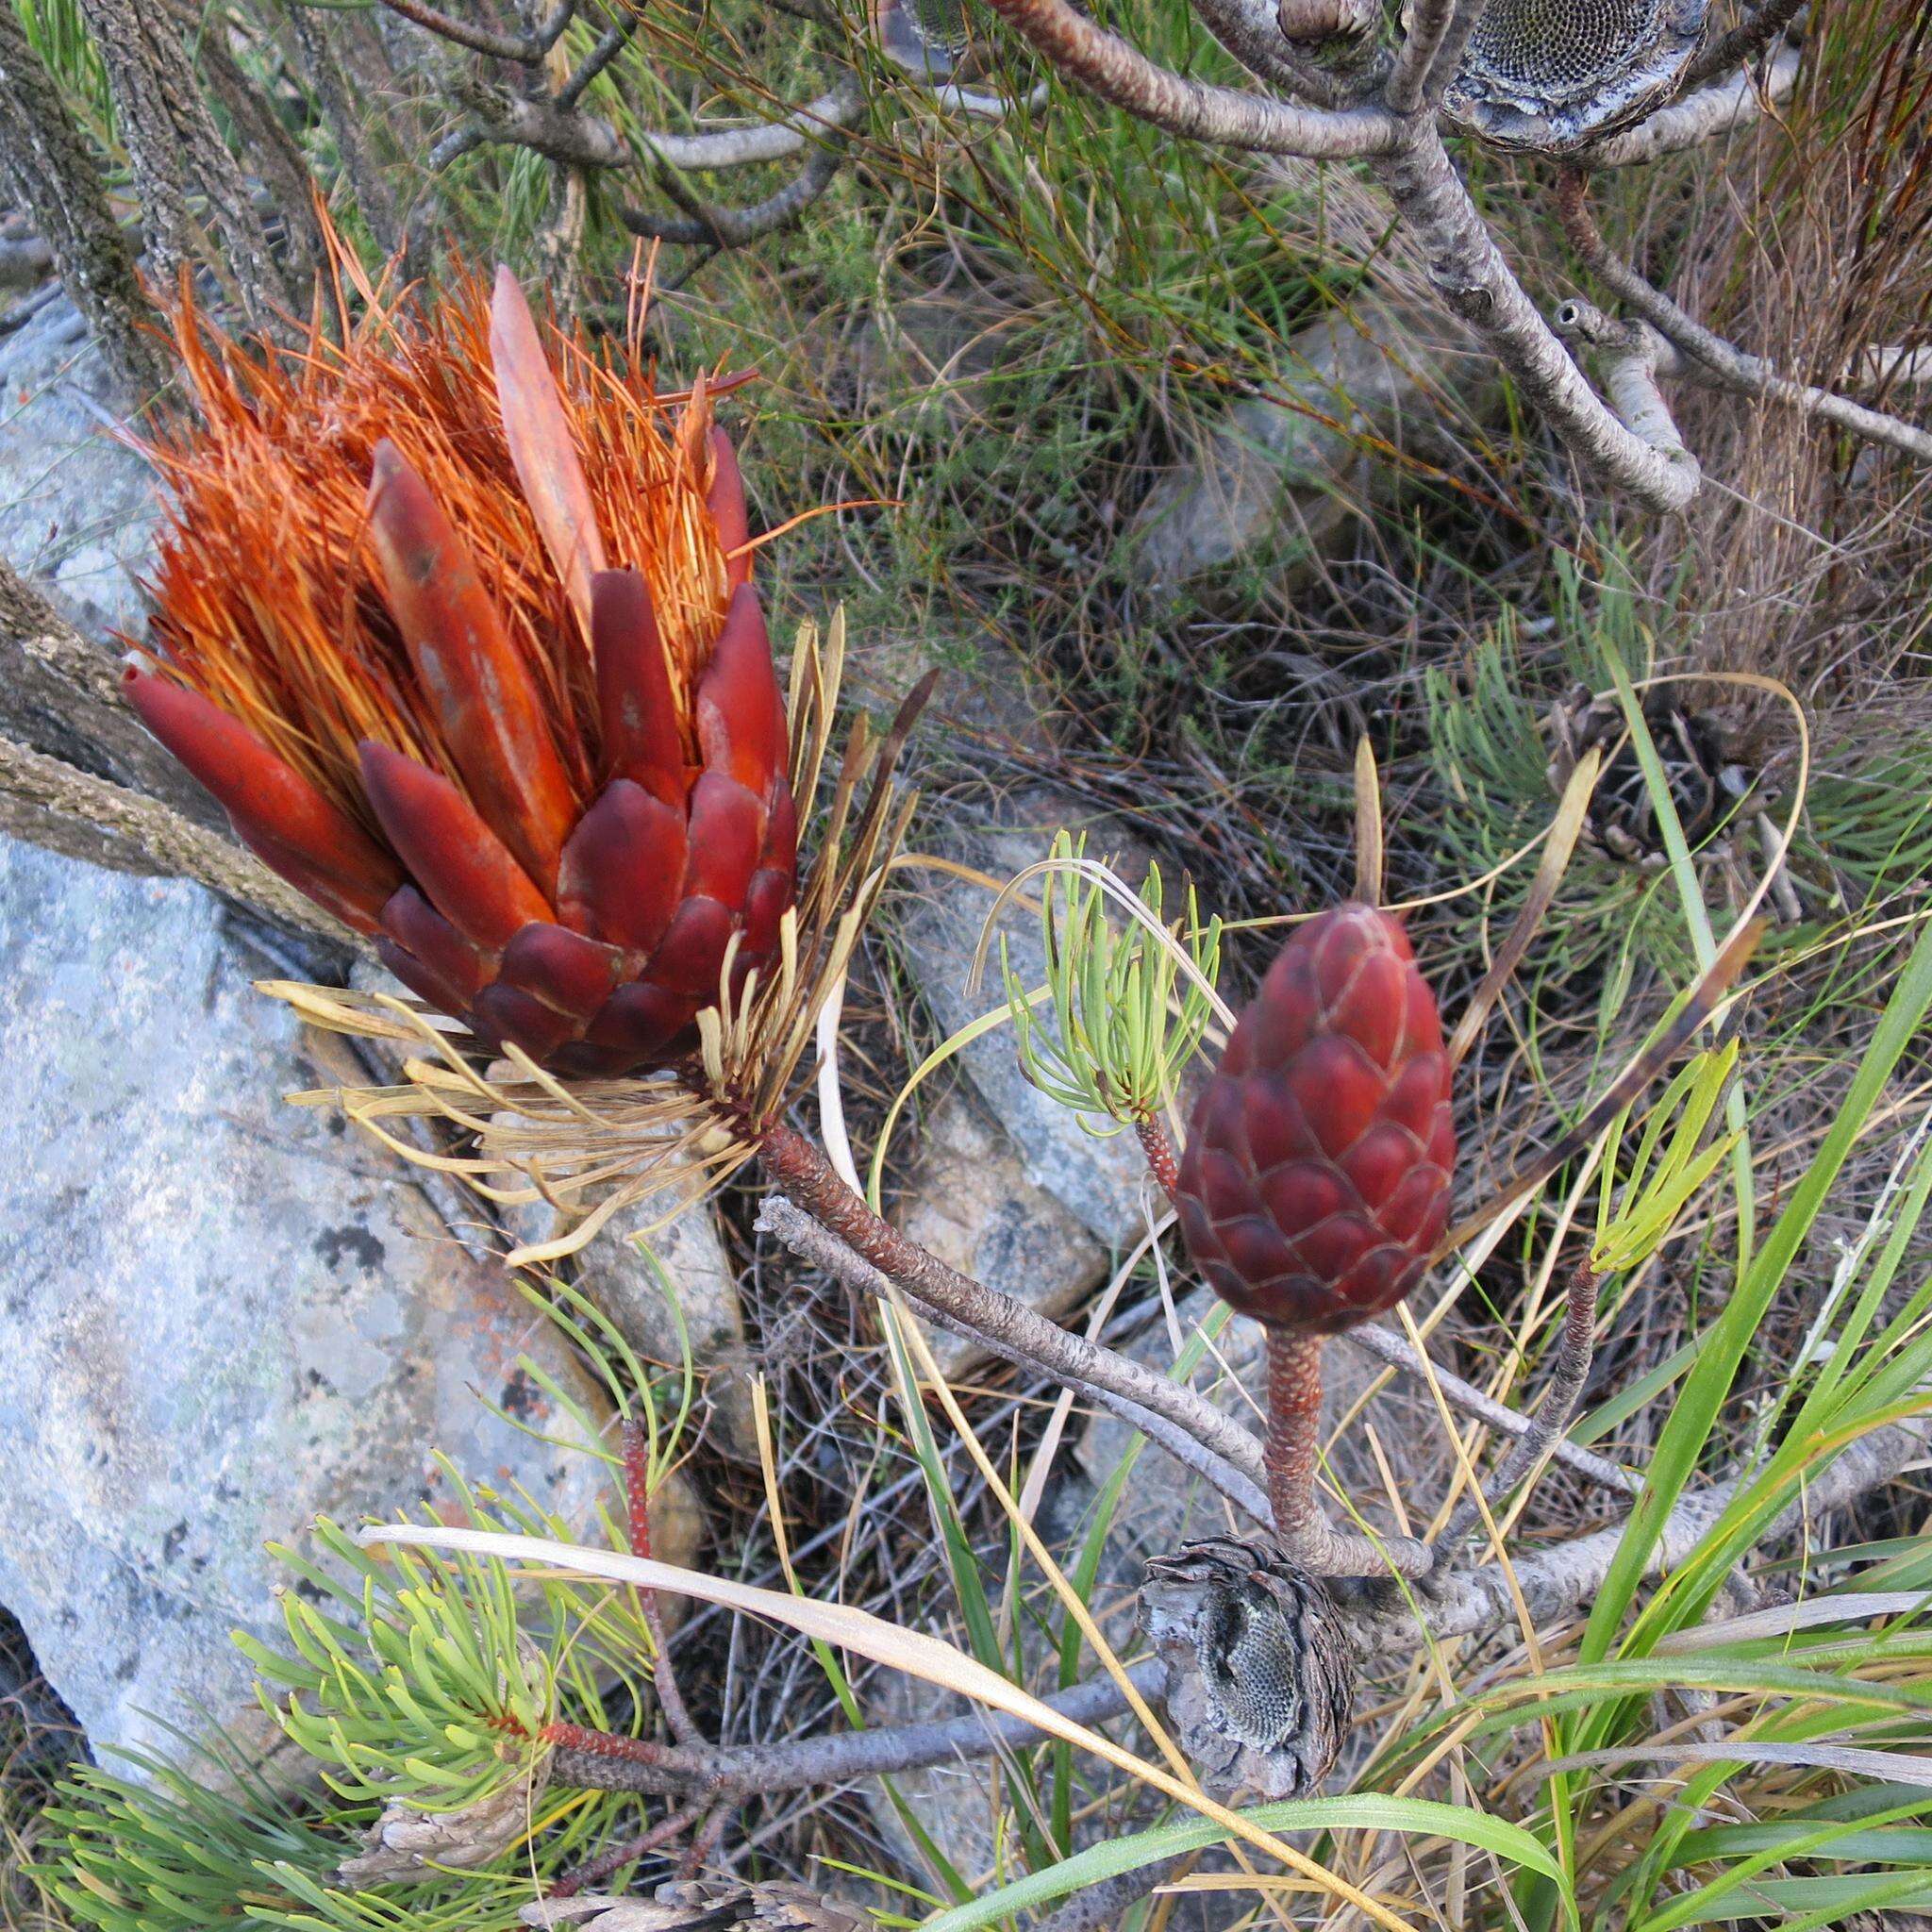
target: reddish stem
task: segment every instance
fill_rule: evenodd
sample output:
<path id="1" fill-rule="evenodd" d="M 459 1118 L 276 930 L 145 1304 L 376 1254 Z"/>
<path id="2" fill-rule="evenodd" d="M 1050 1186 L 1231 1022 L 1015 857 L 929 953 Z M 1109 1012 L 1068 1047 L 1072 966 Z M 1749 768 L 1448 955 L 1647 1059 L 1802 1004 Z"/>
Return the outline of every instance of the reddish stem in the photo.
<path id="1" fill-rule="evenodd" d="M 671 1663 L 668 1639 L 656 1590 L 640 1586 L 635 1590 L 640 1608 L 654 1643 L 653 1684 L 672 1734 L 685 1745 L 704 1741 L 688 1710 Z M 626 1417 L 622 1425 L 622 1443 L 627 1510 L 627 1537 L 634 1554 L 648 1558 L 652 1556 L 649 1507 L 651 1492 L 648 1445 L 642 1429 L 635 1418 Z"/>
<path id="2" fill-rule="evenodd" d="M 1272 1324 L 1265 1324 L 1268 1391 L 1268 1424 L 1264 1452 L 1277 1535 L 1288 1545 L 1327 1529 L 1314 1500 L 1314 1482 L 1319 1455 L 1319 1424 L 1322 1385 L 1323 1337 Z"/>
<path id="3" fill-rule="evenodd" d="M 551 1722 L 538 1735 L 538 1741 L 595 1757 L 651 1765 L 661 1763 L 666 1747 L 651 1740 L 594 1729 L 570 1722 Z"/>
<path id="4" fill-rule="evenodd" d="M 1171 1201 L 1177 1201 L 1179 1181 L 1178 1162 L 1172 1141 L 1164 1126 L 1158 1118 L 1150 1117 L 1136 1123 L 1135 1130 L 1151 1172 Z"/>

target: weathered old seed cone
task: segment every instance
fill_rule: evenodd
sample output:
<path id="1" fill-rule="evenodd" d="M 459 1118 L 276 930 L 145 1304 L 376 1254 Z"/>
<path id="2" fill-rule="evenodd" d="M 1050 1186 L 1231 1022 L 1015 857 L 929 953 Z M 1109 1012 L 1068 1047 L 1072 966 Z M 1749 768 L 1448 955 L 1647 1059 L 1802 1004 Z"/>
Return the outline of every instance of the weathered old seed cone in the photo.
<path id="1" fill-rule="evenodd" d="M 1549 153 L 1572 151 L 1604 138 L 1656 107 L 1675 91 L 1698 45 L 1707 12 L 1707 0 L 1488 0 L 1444 101 L 1449 113 L 1498 147 Z"/>
<path id="2" fill-rule="evenodd" d="M 1235 1028 L 1224 1055 L 1195 1108 L 1180 1173 L 1178 1216 L 1191 1255 L 1215 1291 L 1244 1314 L 1300 1332 L 1331 1333 L 1381 1313 L 1411 1291 L 1446 1225 L 1456 1144 L 1450 1107 L 1451 1072 L 1435 1003 L 1398 921 L 1365 905 L 1345 905 L 1311 920 L 1288 941 Z"/>
<path id="3" fill-rule="evenodd" d="M 208 425 L 160 452 L 175 488 L 150 636 L 161 667 L 128 671 L 127 696 L 152 730 L 227 809 L 240 838 L 272 868 L 375 944 L 395 976 L 492 1049 L 510 1043 L 566 1075 L 612 1076 L 665 1065 L 696 1048 L 695 1015 L 774 958 L 797 877 L 787 721 L 750 568 L 745 508 L 735 458 L 699 385 L 676 424 L 626 370 L 596 371 L 576 343 L 561 389 L 521 290 L 506 271 L 485 310 L 479 287 L 455 291 L 433 328 L 361 333 L 286 368 L 199 359 L 182 338 Z"/>

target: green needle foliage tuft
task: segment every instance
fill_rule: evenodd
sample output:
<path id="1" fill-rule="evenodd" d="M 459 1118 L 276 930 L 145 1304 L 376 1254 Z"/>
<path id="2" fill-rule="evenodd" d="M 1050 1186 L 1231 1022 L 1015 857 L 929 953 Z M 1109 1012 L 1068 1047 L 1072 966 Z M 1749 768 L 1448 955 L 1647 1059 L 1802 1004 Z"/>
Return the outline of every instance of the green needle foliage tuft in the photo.
<path id="1" fill-rule="evenodd" d="M 313 1592 L 285 1590 L 280 1602 L 293 1656 L 284 1657 L 242 1632 L 234 1639 L 259 1673 L 264 1706 L 303 1750 L 325 1764 L 330 1787 L 349 1798 L 400 1799 L 427 1811 L 454 1810 L 476 1803 L 528 1768 L 541 1750 L 540 1736 L 556 1715 L 556 1690 L 549 1661 L 522 1637 L 513 1584 L 501 1562 L 404 1549 L 366 1552 L 339 1525 L 324 1520 L 314 1539 L 341 1569 L 323 1567 L 278 1544 L 273 1551 Z M 276 1686 L 290 1694 L 283 1709 L 272 1694 Z"/>
<path id="2" fill-rule="evenodd" d="M 1158 864 L 1151 867 L 1139 897 L 1146 914 L 1118 930 L 1108 909 L 1108 885 L 1085 860 L 1084 844 L 1058 832 L 1042 877 L 1041 922 L 1054 1028 L 1043 1027 L 1001 941 L 1002 969 L 1021 1066 L 1034 1086 L 1075 1113 L 1086 1131 L 1103 1137 L 1155 1119 L 1199 1043 L 1212 1010 L 1209 993 L 1219 971 L 1221 924 L 1217 917 L 1202 926 L 1192 887 L 1187 889 L 1185 917 L 1169 924 L 1163 918 L 1165 891 Z"/>
<path id="3" fill-rule="evenodd" d="M 1611 1127 L 1601 1164 L 1599 1211 L 1589 1266 L 1599 1276 L 1630 1272 L 1645 1262 L 1667 1237 L 1685 1206 L 1699 1193 L 1736 1142 L 1736 1135 L 1721 1135 L 1709 1145 L 1700 1145 L 1736 1064 L 1739 1045 L 1734 1039 L 1723 1047 L 1701 1054 L 1677 1073 L 1651 1110 L 1623 1188 L 1617 1186 L 1618 1156 L 1629 1117 L 1627 1111 Z"/>

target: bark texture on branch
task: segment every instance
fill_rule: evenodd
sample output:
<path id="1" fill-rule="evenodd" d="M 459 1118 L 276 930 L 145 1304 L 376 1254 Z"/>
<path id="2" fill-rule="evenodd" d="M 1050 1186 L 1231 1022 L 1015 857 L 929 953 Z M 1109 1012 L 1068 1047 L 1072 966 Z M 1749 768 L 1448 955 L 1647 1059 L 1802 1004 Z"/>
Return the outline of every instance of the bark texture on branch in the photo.
<path id="1" fill-rule="evenodd" d="M 1759 1544 L 1774 1544 L 1810 1520 L 1857 1500 L 1932 1455 L 1932 1414 L 1880 1427 L 1853 1442 L 1773 1522 Z M 1533 1621 L 1545 1625 L 1587 1607 L 1607 1577 L 1625 1526 L 1619 1523 L 1586 1536 L 1531 1550 L 1513 1558 L 1512 1571 Z M 1490 1565 L 1448 1576 L 1422 1600 L 1428 1629 L 1439 1638 L 1481 1636 L 1514 1624 L 1516 1612 L 1507 1579 L 1499 1566 Z M 1654 1577 L 1687 1557 L 1738 1493 L 1757 1473 L 1752 1470 L 1684 1494 L 1668 1516 L 1645 1569 Z M 1370 1647 L 1391 1655 L 1412 1650 L 1418 1634 L 1406 1607 L 1364 1617 L 1357 1630 Z"/>
<path id="2" fill-rule="evenodd" d="M 12 6 L 0 7 L 0 174 L 12 196 L 30 211 L 39 236 L 46 242 L 64 287 L 100 341 L 114 373 L 136 397 L 143 399 L 165 386 L 170 372 L 158 341 L 147 330 L 156 321 L 136 272 L 134 250 L 109 207 L 95 158 L 58 94 L 57 84 L 31 46 Z"/>
<path id="3" fill-rule="evenodd" d="M 1371 164 L 1423 248 L 1430 280 L 1441 301 L 1481 339 L 1565 441 L 1590 467 L 1660 513 L 1681 510 L 1697 492 L 1698 473 L 1680 443 L 1658 447 L 1607 408 L 1509 269 L 1431 124 L 1417 124 L 1399 150 Z"/>
<path id="4" fill-rule="evenodd" d="M 1067 0 L 989 0 L 989 5 L 1058 69 L 1100 97 L 1176 135 L 1262 152 L 1313 158 L 1339 158 L 1389 152 L 1402 137 L 1396 117 L 1376 107 L 1331 112 L 1305 108 L 1193 80 L 1156 65 L 1124 40 L 1077 11 Z"/>
<path id="5" fill-rule="evenodd" d="M 226 272 L 252 321 L 265 326 L 275 308 L 291 308 L 291 291 L 270 249 L 268 235 L 241 168 L 226 147 L 207 106 L 174 7 L 146 0 L 77 0 L 103 60 L 144 218 L 151 275 L 158 286 L 169 286 L 183 265 L 208 258 L 202 235 L 203 222 L 221 253 L 217 273 Z"/>

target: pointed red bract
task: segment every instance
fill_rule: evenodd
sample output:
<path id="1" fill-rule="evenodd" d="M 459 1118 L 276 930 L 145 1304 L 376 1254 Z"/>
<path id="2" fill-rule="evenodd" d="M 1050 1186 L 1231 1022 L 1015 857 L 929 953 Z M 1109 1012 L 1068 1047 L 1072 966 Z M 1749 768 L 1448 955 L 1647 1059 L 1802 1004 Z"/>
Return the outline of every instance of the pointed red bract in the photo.
<path id="1" fill-rule="evenodd" d="M 731 441 L 722 427 L 713 426 L 709 440 L 712 463 L 712 475 L 707 504 L 725 556 L 728 585 L 733 591 L 749 581 L 753 554 L 750 548 L 748 516 L 741 474 Z"/>
<path id="2" fill-rule="evenodd" d="M 1455 1147 L 1448 1061 L 1434 1000 L 1396 919 L 1371 907 L 1345 906 L 1313 919 L 1288 941 L 1235 1028 L 1222 1060 L 1194 1107 L 1175 1205 L 1189 1249 L 1211 1286 L 1236 1307 L 1261 1320 L 1307 1333 L 1342 1329 L 1383 1311 L 1413 1290 L 1447 1224 Z"/>
<path id="3" fill-rule="evenodd" d="M 319 886 L 330 892 L 330 909 L 360 931 L 374 931 L 383 904 L 402 880 L 394 860 L 294 770 L 269 751 L 245 726 L 205 697 L 163 677 L 129 667 L 124 675 L 124 691 L 144 724 L 227 811 L 245 841 L 300 890 L 320 897 Z"/>
<path id="4" fill-rule="evenodd" d="M 386 747 L 366 741 L 360 751 L 365 791 L 390 841 L 437 910 L 477 946 L 498 954 L 525 924 L 551 919 L 552 908 L 510 853 L 452 782 Z"/>
<path id="5" fill-rule="evenodd" d="M 491 308 L 490 346 L 506 439 L 521 485 L 551 560 L 588 636 L 591 620 L 591 582 L 606 567 L 605 552 L 592 499 L 571 433 L 569 421 L 528 304 L 518 282 L 507 268 L 498 268 Z"/>
<path id="6" fill-rule="evenodd" d="M 559 873 L 559 907 L 566 920 L 578 930 L 635 954 L 641 964 L 661 939 L 680 898 L 688 844 L 685 817 L 628 780 L 614 780 L 586 813 L 566 848 Z"/>
<path id="7" fill-rule="evenodd" d="M 481 583 L 474 560 L 426 486 L 387 440 L 376 450 L 370 493 L 370 525 L 393 614 L 432 714 L 478 810 L 541 887 L 549 888 L 575 812 L 573 791 L 545 720 L 538 691 Z"/>
<path id="8" fill-rule="evenodd" d="M 636 570 L 600 573 L 591 582 L 591 637 L 598 695 L 603 769 L 608 775 L 631 780 L 669 805 L 681 805 L 685 794 L 687 758 L 666 653 L 644 577 Z"/>
<path id="9" fill-rule="evenodd" d="M 709 665 L 697 686 L 696 715 L 699 742 L 708 767 L 728 774 L 761 797 L 782 766 L 784 751 L 783 717 L 767 630 L 756 591 L 747 585 L 735 591 Z"/>

